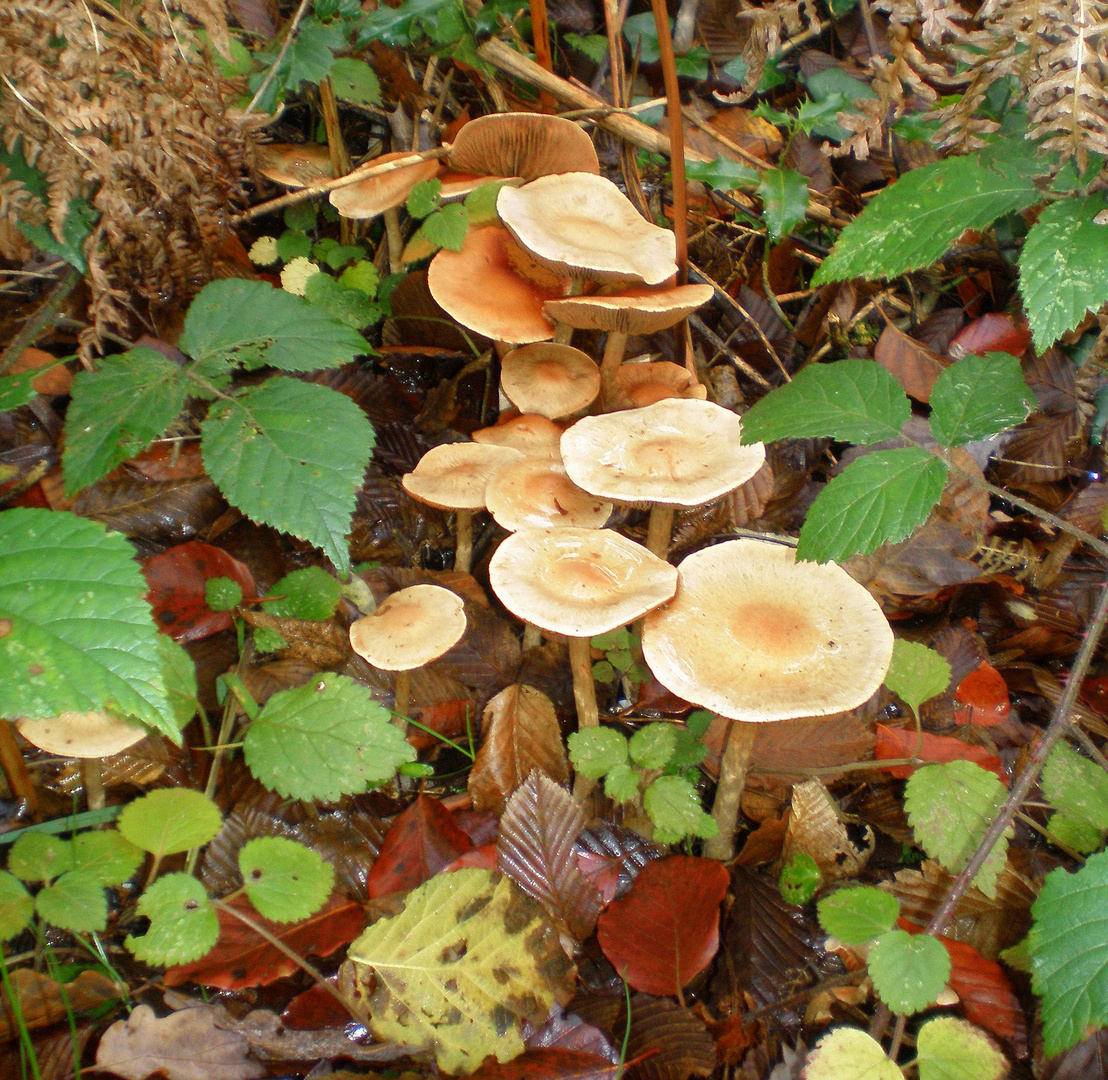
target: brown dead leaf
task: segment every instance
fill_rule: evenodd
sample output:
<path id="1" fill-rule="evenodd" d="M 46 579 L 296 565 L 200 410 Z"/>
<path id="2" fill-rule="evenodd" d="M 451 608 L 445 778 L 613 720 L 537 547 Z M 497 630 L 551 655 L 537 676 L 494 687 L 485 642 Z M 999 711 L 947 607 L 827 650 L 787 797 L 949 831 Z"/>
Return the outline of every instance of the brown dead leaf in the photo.
<path id="1" fill-rule="evenodd" d="M 36 1038 L 33 1045 L 38 1065 L 39 1080 L 76 1080 L 75 1055 L 82 1058 L 85 1048 L 97 1028 L 90 1025 L 78 1028 L 75 1034 L 67 1028 L 54 1034 Z M 0 1076 L 16 1078 L 23 1076 L 27 1061 L 24 1048 L 14 1040 L 0 1055 Z M 88 1077 L 90 1071 L 85 1071 L 83 1076 Z"/>
<path id="2" fill-rule="evenodd" d="M 23 1022 L 30 1031 L 45 1027 L 65 1017 L 68 1011 L 78 1012 L 95 1010 L 107 1003 L 119 999 L 120 993 L 114 982 L 101 973 L 91 970 L 82 971 L 75 979 L 63 985 L 47 975 L 27 968 L 19 968 L 11 972 L 10 978 L 13 992 L 17 996 Z M 18 1029 L 14 1022 L 8 993 L 0 997 L 0 1041 L 7 1041 L 15 1038 Z"/>
<path id="3" fill-rule="evenodd" d="M 929 402 L 932 389 L 937 378 L 948 364 L 922 344 L 890 323 L 886 325 L 874 348 L 874 360 L 892 374 L 911 397 L 923 403 Z"/>
<path id="4" fill-rule="evenodd" d="M 154 1074 L 162 1074 L 169 1080 L 254 1080 L 265 1075 L 266 1069 L 259 1063 L 247 1058 L 248 1044 L 244 1036 L 219 1030 L 215 1025 L 212 1010 L 206 1007 L 187 1009 L 159 1019 L 148 1005 L 139 1005 L 127 1020 L 115 1022 L 104 1034 L 97 1049 L 96 1063 L 99 1068 L 116 1073 L 127 1080 L 142 1080 Z"/>
<path id="5" fill-rule="evenodd" d="M 807 854 L 816 862 L 826 882 L 857 876 L 864 868 L 875 848 L 875 838 L 872 830 L 867 825 L 864 846 L 856 846 L 848 835 L 846 826 L 827 788 L 819 781 L 813 779 L 797 785 L 793 788 L 792 807 L 782 857 L 786 861 L 798 854 Z"/>
<path id="6" fill-rule="evenodd" d="M 656 999 L 638 993 L 631 1000 L 631 1029 L 628 1044 L 628 1056 L 639 1060 L 627 1070 L 633 1080 L 685 1080 L 690 1076 L 707 1077 L 714 1071 L 716 1063 L 715 1042 L 703 1021 L 675 1002 L 667 999 Z"/>
<path id="7" fill-rule="evenodd" d="M 56 363 L 57 358 L 44 350 L 28 346 L 16 359 L 8 373 L 13 375 L 44 367 L 50 368 L 34 379 L 32 385 L 37 393 L 49 395 L 64 395 L 69 393 L 74 375 L 63 365 L 50 367 Z"/>

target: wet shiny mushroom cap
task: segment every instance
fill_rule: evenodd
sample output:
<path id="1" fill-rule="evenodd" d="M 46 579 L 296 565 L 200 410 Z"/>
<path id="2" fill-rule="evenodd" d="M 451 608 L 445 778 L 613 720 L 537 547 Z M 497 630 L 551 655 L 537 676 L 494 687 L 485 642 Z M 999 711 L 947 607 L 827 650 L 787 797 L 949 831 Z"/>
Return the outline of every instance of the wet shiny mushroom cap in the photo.
<path id="1" fill-rule="evenodd" d="M 513 532 L 526 528 L 563 528 L 567 527 L 600 528 L 606 523 L 613 509 L 612 504 L 583 491 L 572 482 L 559 461 L 540 458 L 528 458 L 502 469 L 490 480 L 486 493 L 487 509 L 501 527 Z"/>
<path id="2" fill-rule="evenodd" d="M 462 599 L 450 590 L 435 585 L 423 584 L 409 587 L 392 594 L 370 614 L 355 621 L 349 629 L 351 648 L 375 668 L 391 671 L 413 670 L 443 655 L 463 637 L 467 623 Z"/>
<path id="3" fill-rule="evenodd" d="M 526 113 L 498 113 L 480 117 L 464 125 L 455 138 L 448 160 L 450 168 L 456 172 L 501 177 L 520 177 L 527 181 L 555 173 L 576 172 L 599 173 L 599 162 L 590 137 L 571 120 L 546 114 Z"/>
<path id="4" fill-rule="evenodd" d="M 488 427 L 476 430 L 471 434 L 474 442 L 507 446 L 518 450 L 530 457 L 543 457 L 561 462 L 560 441 L 564 428 L 546 417 L 533 414 L 523 414 Z"/>
<path id="5" fill-rule="evenodd" d="M 413 471 L 403 476 L 401 482 L 406 491 L 420 501 L 440 509 L 469 510 L 482 509 L 485 505 L 485 490 L 490 478 L 499 469 L 524 457 L 523 453 L 509 447 L 469 442 L 444 444 L 433 448 L 422 457 Z"/>
<path id="6" fill-rule="evenodd" d="M 314 185 L 333 178 L 333 168 L 327 145 L 313 144 L 271 143 L 259 148 L 259 172 L 269 180 L 294 189 Z"/>

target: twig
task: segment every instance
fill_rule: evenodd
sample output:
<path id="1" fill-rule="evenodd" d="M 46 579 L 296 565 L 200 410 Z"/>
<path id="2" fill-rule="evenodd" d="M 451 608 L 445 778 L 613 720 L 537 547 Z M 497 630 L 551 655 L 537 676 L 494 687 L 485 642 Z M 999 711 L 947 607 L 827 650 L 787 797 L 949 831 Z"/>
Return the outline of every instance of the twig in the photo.
<path id="1" fill-rule="evenodd" d="M 687 282 L 687 219 L 688 213 L 685 174 L 685 153 L 682 114 L 673 43 L 671 37 L 665 0 L 651 0 L 654 17 L 667 102 L 675 240 L 678 284 Z"/>
<path id="2" fill-rule="evenodd" d="M 719 354 L 725 357 L 749 378 L 767 391 L 773 388 L 771 384 L 758 372 L 732 350 L 729 345 L 707 326 L 699 316 L 694 314 L 689 317 L 689 324 L 716 349 Z"/>
<path id="3" fill-rule="evenodd" d="M 82 274 L 74 267 L 70 266 L 65 274 L 55 285 L 49 294 L 0 355 L 0 375 L 6 374 L 27 347 L 31 346 L 45 326 L 51 322 L 65 300 L 82 279 Z"/>
<path id="4" fill-rule="evenodd" d="M 255 94 L 244 110 L 245 114 L 249 115 L 255 108 L 271 84 L 292 43 L 299 24 L 307 9 L 309 0 L 301 0 L 299 5 L 291 21 L 288 25 L 283 43 L 277 56 Z"/>

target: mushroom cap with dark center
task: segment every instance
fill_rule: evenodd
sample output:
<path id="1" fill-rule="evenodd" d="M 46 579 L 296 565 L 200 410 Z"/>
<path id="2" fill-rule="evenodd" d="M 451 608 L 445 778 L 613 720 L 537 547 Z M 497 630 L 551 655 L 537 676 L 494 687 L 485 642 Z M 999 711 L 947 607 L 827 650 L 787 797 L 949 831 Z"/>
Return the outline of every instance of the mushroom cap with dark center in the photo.
<path id="1" fill-rule="evenodd" d="M 605 633 L 630 623 L 669 599 L 677 586 L 677 570 L 636 543 L 608 529 L 558 528 L 521 530 L 505 538 L 489 562 L 489 581 L 496 595 L 511 613 L 543 630 L 580 638 Z"/>
<path id="2" fill-rule="evenodd" d="M 486 507 L 501 527 L 513 532 L 525 528 L 562 528 L 567 527 L 602 528 L 612 511 L 612 504 L 587 493 L 571 482 L 560 461 L 540 458 L 527 458 L 500 469 L 490 481 L 486 493 Z"/>
<path id="3" fill-rule="evenodd" d="M 451 591 L 436 585 L 422 584 L 409 587 L 392 594 L 370 614 L 355 621 L 349 631 L 351 646 L 356 653 L 377 669 L 393 671 L 413 670 L 443 655 L 463 637 L 467 623 L 462 599 Z"/>
<path id="4" fill-rule="evenodd" d="M 712 298 L 714 290 L 709 284 L 675 285 L 661 289 L 634 288 L 607 295 L 580 296 L 548 301 L 544 308 L 546 316 L 575 328 L 632 334 L 650 334 L 675 325 Z"/>
<path id="5" fill-rule="evenodd" d="M 150 733 L 141 724 L 125 721 L 103 711 L 87 712 L 64 712 L 53 717 L 33 720 L 22 717 L 16 721 L 16 726 L 22 736 L 33 745 L 50 753 L 73 758 L 98 758 L 117 754 L 141 741 Z"/>
<path id="6" fill-rule="evenodd" d="M 333 178 L 333 169 L 328 146 L 319 144 L 270 143 L 259 148 L 259 172 L 272 181 L 291 188 L 300 188 L 314 185 Z"/>
<path id="7" fill-rule="evenodd" d="M 413 471 L 402 476 L 401 483 L 406 491 L 420 501 L 440 509 L 469 510 L 482 509 L 485 505 L 485 490 L 491 476 L 499 469 L 524 457 L 521 452 L 506 446 L 465 442 L 444 444 L 433 448 L 424 454 Z"/>
<path id="8" fill-rule="evenodd" d="M 506 446 L 518 450 L 528 456 L 552 459 L 561 462 L 560 439 L 564 429 L 547 417 L 533 414 L 524 414 L 499 422 L 492 426 L 475 430 L 472 434 L 473 442 Z"/>
<path id="9" fill-rule="evenodd" d="M 333 207 L 344 217 L 357 220 L 373 218 L 387 210 L 402 206 L 406 201 L 409 193 L 415 184 L 434 177 L 439 168 L 439 163 L 434 160 L 426 160 L 337 188 L 330 193 L 329 200 Z M 408 152 L 396 152 L 379 156 L 368 163 L 374 166 L 385 164 L 390 161 L 410 156 Z"/>
<path id="10" fill-rule="evenodd" d="M 563 460 L 570 477 L 578 486 L 601 497 L 631 504 L 653 503 L 689 507 L 704 504 L 737 488 L 757 472 L 765 458 L 764 444 L 740 445 L 741 421 L 738 415 L 713 403 L 694 399 L 665 399 L 645 407 L 580 419 L 563 434 L 561 444 Z"/>
<path id="11" fill-rule="evenodd" d="M 457 172 L 502 177 L 520 177 L 528 181 L 550 174 L 572 172 L 599 173 L 599 162 L 591 138 L 571 120 L 546 114 L 526 113 L 487 114 L 461 126 L 447 159 L 451 169 Z"/>
<path id="12" fill-rule="evenodd" d="M 676 241 L 672 232 L 647 222 L 613 183 L 601 176 L 578 172 L 542 177 L 519 188 L 503 188 L 497 198 L 497 211 L 514 238 L 540 261 L 555 271 L 603 282 L 659 284 L 676 274 Z"/>
<path id="13" fill-rule="evenodd" d="M 569 345 L 547 342 L 524 345 L 507 353 L 501 361 L 501 388 L 509 400 L 523 413 L 539 414 L 554 419 L 569 416 L 588 407 L 599 394 L 601 382 L 600 370 L 595 361 L 585 353 Z"/>
<path id="14" fill-rule="evenodd" d="M 734 720 L 758 722 L 827 715 L 854 708 L 869 699 L 884 679 L 892 655 L 893 635 L 885 616 L 869 592 L 837 565 L 796 561 L 793 548 L 766 541 L 739 539 L 700 550 L 681 561 L 677 594 L 667 606 L 646 616 L 641 643 L 645 659 L 658 681 L 673 693 Z"/>

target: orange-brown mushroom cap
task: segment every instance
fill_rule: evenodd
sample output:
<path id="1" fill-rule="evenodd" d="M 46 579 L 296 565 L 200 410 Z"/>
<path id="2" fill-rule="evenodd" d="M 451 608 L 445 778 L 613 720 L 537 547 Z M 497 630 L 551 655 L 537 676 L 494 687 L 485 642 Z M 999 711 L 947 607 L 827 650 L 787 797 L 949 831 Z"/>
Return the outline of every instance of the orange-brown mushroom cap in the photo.
<path id="1" fill-rule="evenodd" d="M 528 181 L 550 174 L 572 172 L 599 173 L 599 162 L 590 137 L 571 120 L 546 114 L 526 113 L 502 113 L 483 116 L 464 125 L 455 138 L 448 160 L 451 169 L 457 172 L 503 177 L 520 177 Z"/>
<path id="2" fill-rule="evenodd" d="M 533 414 L 524 414 L 498 422 L 493 426 L 475 430 L 472 434 L 474 442 L 507 446 L 518 450 L 530 457 L 549 458 L 561 463 L 560 439 L 564 429 L 547 417 Z"/>
<path id="3" fill-rule="evenodd" d="M 504 446 L 467 442 L 443 444 L 433 448 L 423 455 L 415 469 L 401 478 L 402 485 L 407 492 L 420 501 L 440 509 L 469 510 L 482 509 L 485 505 L 485 490 L 491 476 L 499 469 L 524 457 L 520 451 Z"/>
<path id="4" fill-rule="evenodd" d="M 600 370 L 595 361 L 585 353 L 568 345 L 549 342 L 529 344 L 510 351 L 501 360 L 501 387 L 505 395 L 521 412 L 542 415 L 552 419 L 567 417 L 588 407 L 599 394 L 601 382 Z"/>
<path id="5" fill-rule="evenodd" d="M 333 178 L 333 169 L 328 146 L 319 144 L 270 143 L 259 148 L 259 172 L 268 179 L 291 188 L 300 188 L 314 185 Z"/>
<path id="6" fill-rule="evenodd" d="M 501 527 L 513 532 L 525 528 L 562 528 L 566 527 L 601 528 L 607 521 L 613 509 L 612 504 L 583 491 L 570 480 L 560 461 L 531 457 L 507 466 L 497 472 L 489 482 L 486 492 L 486 507 Z"/>
<path id="7" fill-rule="evenodd" d="M 616 371 L 615 380 L 619 389 L 634 408 L 644 407 L 668 398 L 691 398 L 706 401 L 707 388 L 695 380 L 686 368 L 668 361 L 630 362 L 622 364 Z"/>
<path id="8" fill-rule="evenodd" d="M 344 217 L 358 220 L 371 218 L 404 204 L 412 187 L 417 183 L 435 176 L 440 164 L 434 160 L 426 160 L 337 188 L 328 195 L 331 205 Z M 368 163 L 374 166 L 385 164 L 390 161 L 411 156 L 408 152 L 396 152 L 379 156 Z"/>
<path id="9" fill-rule="evenodd" d="M 462 599 L 451 591 L 436 585 L 422 584 L 406 588 L 392 594 L 370 614 L 355 621 L 349 631 L 351 646 L 356 653 L 376 668 L 392 671 L 408 671 L 422 666 L 443 655 L 463 636 L 467 623 Z"/>

